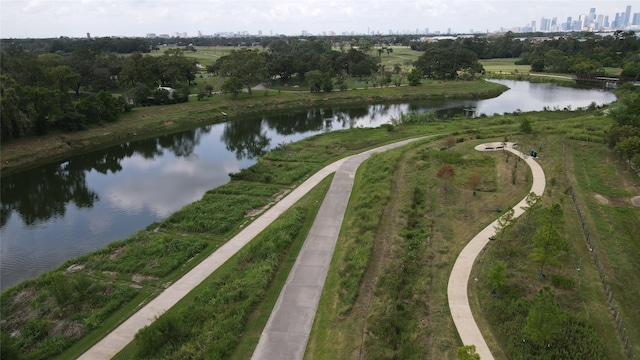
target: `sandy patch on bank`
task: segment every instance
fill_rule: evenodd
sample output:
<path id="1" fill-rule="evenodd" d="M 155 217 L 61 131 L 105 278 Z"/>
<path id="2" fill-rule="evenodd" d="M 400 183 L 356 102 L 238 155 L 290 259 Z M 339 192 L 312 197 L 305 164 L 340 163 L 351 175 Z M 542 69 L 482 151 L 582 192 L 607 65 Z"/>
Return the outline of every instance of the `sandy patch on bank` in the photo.
<path id="1" fill-rule="evenodd" d="M 603 204 L 609 205 L 610 203 L 609 198 L 608 200 L 605 196 L 598 194 L 596 194 L 594 195 L 597 201 Z"/>
<path id="2" fill-rule="evenodd" d="M 630 204 L 635 207 L 640 207 L 640 196 L 637 196 L 629 198 L 610 198 L 600 194 L 595 193 L 594 198 L 600 203 L 606 205 L 618 206 L 622 207 L 626 207 Z"/>

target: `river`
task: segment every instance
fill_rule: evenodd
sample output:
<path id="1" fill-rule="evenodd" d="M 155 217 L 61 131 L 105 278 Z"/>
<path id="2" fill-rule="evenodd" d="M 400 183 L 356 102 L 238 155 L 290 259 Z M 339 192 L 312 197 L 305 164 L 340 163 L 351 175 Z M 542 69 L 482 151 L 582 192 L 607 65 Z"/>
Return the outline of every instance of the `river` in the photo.
<path id="1" fill-rule="evenodd" d="M 614 101 L 615 97 L 612 92 L 563 87 L 552 84 L 536 84 L 519 81 L 499 80 L 511 89 L 496 98 L 485 100 L 446 100 L 323 109 L 307 109 L 234 120 L 152 139 L 127 143 L 102 150 L 71 157 L 63 161 L 45 165 L 2 178 L 0 193 L 0 286 L 2 290 L 59 266 L 66 260 L 80 256 L 102 247 L 113 241 L 123 239 L 154 222 L 162 220 L 185 205 L 200 199 L 205 192 L 229 181 L 229 174 L 252 165 L 260 155 L 277 145 L 299 140 L 315 134 L 356 127 L 377 127 L 402 113 L 434 111 L 438 116 L 496 114 L 508 112 L 587 107 L 593 102 L 599 105 Z"/>

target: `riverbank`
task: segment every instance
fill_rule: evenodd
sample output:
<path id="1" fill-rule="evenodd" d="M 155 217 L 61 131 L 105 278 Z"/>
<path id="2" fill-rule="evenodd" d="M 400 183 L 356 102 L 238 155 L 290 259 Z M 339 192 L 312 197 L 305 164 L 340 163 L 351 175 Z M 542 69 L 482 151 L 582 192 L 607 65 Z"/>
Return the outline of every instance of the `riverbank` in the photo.
<path id="1" fill-rule="evenodd" d="M 216 249 L 252 219 L 251 210 L 263 208 L 328 162 L 382 144 L 421 134 L 455 134 L 456 148 L 471 146 L 473 139 L 502 138 L 508 134 L 517 134 L 522 118 L 531 121 L 536 135 L 530 139 L 532 144 L 542 141 L 551 133 L 561 133 L 568 137 L 597 139 L 607 121 L 597 110 L 589 112 L 548 111 L 477 119 L 464 119 L 420 125 L 407 125 L 388 128 L 347 130 L 318 136 L 280 148 L 262 157 L 259 165 L 238 174 L 231 183 L 209 192 L 199 201 L 186 207 L 160 223 L 152 224 L 146 229 L 124 241 L 114 243 L 99 251 L 68 262 L 56 270 L 6 291 L 2 297 L 2 318 L 7 320 L 2 330 L 13 334 L 16 326 L 25 334 L 34 329 L 39 331 L 34 341 L 20 349 L 36 358 L 36 353 L 52 355 L 58 350 L 75 343 L 63 357 L 70 358 L 76 356 L 133 312 L 141 303 L 145 303 Z M 467 172 L 479 171 L 480 159 L 463 157 L 466 166 L 456 165 L 457 195 L 451 194 L 451 200 L 440 202 L 443 206 L 457 204 L 449 209 L 452 216 L 442 216 L 439 210 L 431 214 L 444 221 L 455 217 L 465 225 L 444 224 L 446 228 L 472 230 L 471 222 L 462 209 L 468 208 L 462 189 L 466 186 L 466 175 L 458 170 L 465 168 Z M 425 162 L 420 152 L 415 164 L 402 167 L 416 171 L 415 178 L 433 184 L 439 163 Z M 213 274 L 192 297 L 199 304 L 210 304 L 217 294 L 202 295 L 220 286 L 220 276 Z M 249 248 L 233 261 L 239 265 L 232 278 L 245 271 L 255 252 Z M 457 248 L 450 242 L 454 237 L 446 236 L 446 244 L 436 245 L 435 255 L 454 256 Z M 435 258 L 427 271 L 444 276 L 451 261 Z M 428 308 L 437 309 L 444 295 L 437 282 L 425 293 L 434 294 Z M 433 143 L 432 156 L 446 155 L 451 151 L 443 152 L 449 142 Z M 494 181 L 483 184 L 490 201 L 509 201 L 494 198 Z M 441 324 L 448 329 L 450 321 L 432 316 L 425 318 L 436 327 Z M 444 339 L 432 339 L 442 343 L 457 344 L 457 336 L 452 333 Z M 432 350 L 439 355 L 449 354 L 454 346 L 436 347 Z M 416 186 L 399 182 L 397 188 L 412 191 Z M 253 289 L 238 289 L 229 293 L 254 294 Z M 358 215 L 344 222 L 351 223 L 368 217 Z M 109 303 L 99 303 L 104 297 L 95 295 L 109 293 Z M 421 169 L 428 164 L 433 174 L 424 174 Z M 360 191 L 370 202 L 372 191 Z M 505 169 L 503 180 L 507 182 L 512 178 Z M 553 170 L 558 161 L 544 163 Z M 362 319 L 355 316 L 350 320 L 361 325 Z M 193 325 L 192 320 L 187 319 L 176 323 Z M 556 196 L 563 196 L 560 188 L 553 191 Z M 480 209 L 474 223 L 485 213 Z M 455 237 L 456 243 L 464 241 L 464 237 Z M 371 209 L 373 205 L 369 204 L 358 209 Z M 483 174 L 493 174 L 489 166 Z M 187 309 L 183 314 L 198 313 Z M 266 184 L 258 179 L 272 179 Z M 433 196 L 440 196 L 436 186 Z M 247 333 L 242 342 L 252 337 Z M 261 316 L 251 316 L 250 322 Z M 499 157 L 494 163 L 503 164 Z M 364 173 L 378 174 L 378 170 Z M 351 275 L 337 278 L 351 279 Z M 427 224 L 439 228 L 443 225 Z M 263 329 L 257 324 L 258 333 Z"/>
<path id="2" fill-rule="evenodd" d="M 44 136 L 19 139 L 3 143 L 0 152 L 1 163 L 0 170 L 3 176 L 44 163 L 63 159 L 68 156 L 102 148 L 125 142 L 157 136 L 199 126 L 222 122 L 244 116 L 251 116 L 267 112 L 314 107 L 401 102 L 441 98 L 480 99 L 496 97 L 508 89 L 502 85 L 481 80 L 448 82 L 436 81 L 425 81 L 420 86 L 412 87 L 407 86 L 387 88 L 376 88 L 316 94 L 305 92 L 254 91 L 253 95 L 242 94 L 237 97 L 229 95 L 215 95 L 198 102 L 194 97 L 187 103 L 163 106 L 136 108 L 129 113 L 123 115 L 118 122 L 102 124 L 83 131 L 70 133 L 54 132 Z"/>

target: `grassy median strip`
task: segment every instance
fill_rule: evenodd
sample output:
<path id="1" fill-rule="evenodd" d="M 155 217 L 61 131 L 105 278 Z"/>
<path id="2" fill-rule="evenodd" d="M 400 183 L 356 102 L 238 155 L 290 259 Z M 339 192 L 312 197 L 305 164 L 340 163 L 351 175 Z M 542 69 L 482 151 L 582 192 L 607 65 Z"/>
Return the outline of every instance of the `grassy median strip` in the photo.
<path id="1" fill-rule="evenodd" d="M 274 283 L 273 279 L 281 279 L 278 274 L 287 274 L 303 242 L 329 186 L 331 177 L 329 177 L 291 209 L 287 211 L 247 246 L 236 254 L 225 266 L 212 275 L 175 306 L 160 317 L 153 323 L 138 332 L 133 343 L 116 358 L 154 358 L 173 359 L 196 358 L 229 358 L 234 352 L 244 335 L 249 320 L 265 298 L 271 287 L 281 288 L 285 282 L 281 281 Z"/>
<path id="2" fill-rule="evenodd" d="M 449 148 L 446 139 L 424 143 L 388 152 L 367 161 L 359 172 L 342 231 L 317 315 L 306 356 L 315 359 L 354 358 L 454 358 L 459 341 L 446 305 L 446 289 L 448 276 L 457 255 L 473 233 L 497 216 L 496 207 L 511 203 L 526 193 L 523 167 L 517 185 L 511 185 L 502 175 L 502 154 L 479 154 L 472 148 L 477 141 L 462 142 Z M 444 182 L 436 177 L 438 172 L 445 165 L 452 165 L 456 173 L 445 192 Z M 483 181 L 475 198 L 467 185 L 467 179 L 475 172 L 482 173 Z M 371 218 L 368 232 L 372 245 L 356 241 L 362 237 L 363 219 Z M 364 274 L 358 277 L 356 271 L 348 273 L 355 285 L 344 281 L 345 270 L 357 268 L 364 263 Z M 357 258 L 353 253 L 363 254 Z"/>

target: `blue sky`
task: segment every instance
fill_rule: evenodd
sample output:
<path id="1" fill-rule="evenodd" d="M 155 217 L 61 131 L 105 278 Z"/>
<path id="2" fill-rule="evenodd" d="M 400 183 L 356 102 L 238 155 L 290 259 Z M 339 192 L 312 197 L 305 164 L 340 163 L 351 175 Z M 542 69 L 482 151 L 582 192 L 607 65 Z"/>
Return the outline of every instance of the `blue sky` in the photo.
<path id="1" fill-rule="evenodd" d="M 633 1 L 529 0 L 167 0 L 143 0 L 0 0 L 0 34 L 1 38 L 84 37 L 88 31 L 93 36 L 144 36 L 148 33 L 164 34 L 185 33 L 189 36 L 196 36 L 199 31 L 205 34 L 245 31 L 256 35 L 260 30 L 265 35 L 275 34 L 296 35 L 304 31 L 312 34 L 352 32 L 363 33 L 413 32 L 427 28 L 431 33 L 438 31 L 445 33 L 450 28 L 452 32 L 489 31 L 524 26 L 533 20 L 539 24 L 542 17 L 548 18 L 557 17 L 559 22 L 564 22 L 569 15 L 576 19 L 580 14 L 587 14 L 590 8 L 596 8 L 597 14 L 609 15 L 611 21 L 617 12 L 624 12 L 627 5 L 633 5 Z M 640 4 L 632 8 L 632 12 L 640 12 Z"/>

